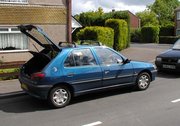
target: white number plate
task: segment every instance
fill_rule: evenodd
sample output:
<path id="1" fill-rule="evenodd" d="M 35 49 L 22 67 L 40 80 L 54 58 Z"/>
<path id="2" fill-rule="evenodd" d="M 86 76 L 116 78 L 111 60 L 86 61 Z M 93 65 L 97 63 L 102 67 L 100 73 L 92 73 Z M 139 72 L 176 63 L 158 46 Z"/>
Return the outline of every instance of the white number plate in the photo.
<path id="1" fill-rule="evenodd" d="M 176 69 L 176 66 L 174 65 L 165 65 L 164 63 L 163 68 L 174 69 Z"/>

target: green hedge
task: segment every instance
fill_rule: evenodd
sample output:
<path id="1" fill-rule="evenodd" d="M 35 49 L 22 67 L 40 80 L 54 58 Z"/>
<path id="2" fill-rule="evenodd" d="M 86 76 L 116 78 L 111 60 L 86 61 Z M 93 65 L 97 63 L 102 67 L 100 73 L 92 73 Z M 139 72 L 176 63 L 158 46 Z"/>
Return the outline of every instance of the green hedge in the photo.
<path id="1" fill-rule="evenodd" d="M 128 25 L 128 37 L 127 41 L 128 41 L 127 47 L 129 46 L 130 42 L 130 18 L 129 11 L 113 11 L 115 12 L 111 12 L 100 14 L 97 12 L 84 12 L 79 15 L 79 18 L 76 19 L 84 26 L 105 26 L 105 24 L 106 20 L 111 19 L 122 19 L 126 21 Z M 75 35 L 74 37 L 76 37 Z M 75 38 L 74 40 L 76 40 Z"/>
<path id="2" fill-rule="evenodd" d="M 175 32 L 174 34 L 174 28 L 175 30 L 174 26 L 165 26 L 163 27 L 164 26 L 160 27 L 160 31 L 159 36 L 174 36 Z"/>
<path id="3" fill-rule="evenodd" d="M 178 36 L 160 36 L 159 39 L 159 43 L 162 44 L 174 44 L 180 37 Z"/>
<path id="4" fill-rule="evenodd" d="M 9 74 L 16 72 L 19 72 L 21 70 L 18 68 L 9 68 L 5 69 L 0 69 L 0 74 L 6 73 L 10 73 Z M 3 80 L 9 80 L 16 79 L 19 77 L 15 75 L 9 75 L 11 76 L 0 77 L 0 81 Z"/>
<path id="5" fill-rule="evenodd" d="M 105 26 L 110 27 L 114 29 L 114 41 L 113 48 L 118 51 L 119 51 L 127 47 L 128 43 L 128 26 L 125 20 L 113 19 L 108 19 L 105 24 Z"/>
<path id="6" fill-rule="evenodd" d="M 95 26 L 91 27 L 87 27 L 83 29 L 80 30 L 77 34 L 78 39 L 81 40 L 93 40 L 101 42 L 102 44 L 110 47 L 113 47 L 114 39 L 114 33 L 113 29 L 105 27 Z"/>
<path id="7" fill-rule="evenodd" d="M 155 26 L 146 26 L 142 28 L 141 31 L 141 38 L 143 43 L 159 43 L 159 27 Z"/>
<path id="8" fill-rule="evenodd" d="M 104 19 L 106 23 L 106 20 L 111 19 L 118 19 L 125 20 L 127 22 L 128 30 L 128 34 L 127 43 L 126 47 L 129 47 L 131 39 L 130 32 L 130 16 L 129 11 L 116 11 L 114 12 L 105 13 L 104 15 Z"/>
<path id="9" fill-rule="evenodd" d="M 141 29 L 140 28 L 138 29 L 131 29 L 130 36 L 131 34 L 131 42 L 140 42 L 141 40 Z"/>

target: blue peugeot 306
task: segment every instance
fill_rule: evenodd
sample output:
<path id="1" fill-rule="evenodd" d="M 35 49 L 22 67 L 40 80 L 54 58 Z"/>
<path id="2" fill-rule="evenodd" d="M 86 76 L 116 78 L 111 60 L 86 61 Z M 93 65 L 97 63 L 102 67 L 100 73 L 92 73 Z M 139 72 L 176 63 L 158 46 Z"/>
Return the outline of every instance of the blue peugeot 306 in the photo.
<path id="1" fill-rule="evenodd" d="M 149 86 L 151 81 L 155 80 L 156 73 L 156 69 L 153 64 L 143 62 L 131 61 L 119 53 L 112 49 L 108 47 L 99 45 L 100 44 L 92 45 L 78 45 L 68 44 L 62 47 L 63 44 L 57 45 L 51 41 L 43 31 L 38 27 L 31 25 L 22 25 L 17 27 L 19 27 L 20 31 L 32 39 L 37 43 L 43 48 L 41 51 L 33 52 L 35 51 L 28 51 L 34 56 L 23 65 L 20 71 L 19 80 L 21 84 L 22 89 L 26 92 L 32 96 L 42 99 L 46 99 L 50 104 L 53 108 L 58 108 L 66 106 L 70 102 L 71 98 L 80 95 L 87 93 L 100 91 L 100 90 L 129 85 L 135 86 L 137 90 L 146 90 Z"/>

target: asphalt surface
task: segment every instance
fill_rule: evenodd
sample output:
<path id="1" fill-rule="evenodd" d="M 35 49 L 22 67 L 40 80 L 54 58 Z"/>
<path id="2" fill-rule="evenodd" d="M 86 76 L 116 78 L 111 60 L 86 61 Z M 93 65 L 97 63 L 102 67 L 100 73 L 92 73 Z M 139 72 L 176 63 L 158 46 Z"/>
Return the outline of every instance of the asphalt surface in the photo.
<path id="1" fill-rule="evenodd" d="M 180 122 L 179 118 L 180 116 L 180 74 L 164 73 L 158 73 L 156 80 L 152 82 L 149 88 L 145 91 L 135 91 L 130 88 L 122 88 L 104 92 L 94 94 L 90 94 L 74 98 L 68 106 L 64 108 L 58 109 L 51 109 L 46 102 L 33 98 L 28 95 L 21 95 L 13 97 L 9 97 L 4 99 L 0 99 L 0 126 L 96 126 L 94 125 L 101 126 L 179 126 Z M 135 45 L 130 49 L 122 51 L 123 54 L 128 55 L 132 59 L 136 59 L 136 54 L 138 58 L 144 59 L 152 62 L 155 57 L 149 55 L 154 53 L 149 50 L 156 50 L 156 46 L 152 45 Z M 166 45 L 157 52 L 155 51 L 153 52 L 159 53 L 169 47 L 169 45 Z M 128 51 L 133 54 L 127 53 Z"/>
<path id="2" fill-rule="evenodd" d="M 73 99 L 70 105 L 64 108 L 60 109 L 50 109 L 45 101 L 41 101 L 26 95 L 5 99 L 0 99 L 0 124 L 3 126 L 67 126 L 82 126 L 86 124 L 101 122 L 100 126 L 164 126 L 179 126 L 180 122 L 179 118 L 180 116 L 180 102 L 176 99 L 180 99 L 180 83 L 180 75 L 159 74 L 156 80 L 152 82 L 149 88 L 145 91 L 134 91 L 128 88 L 124 88 L 93 94 L 78 97 Z"/>

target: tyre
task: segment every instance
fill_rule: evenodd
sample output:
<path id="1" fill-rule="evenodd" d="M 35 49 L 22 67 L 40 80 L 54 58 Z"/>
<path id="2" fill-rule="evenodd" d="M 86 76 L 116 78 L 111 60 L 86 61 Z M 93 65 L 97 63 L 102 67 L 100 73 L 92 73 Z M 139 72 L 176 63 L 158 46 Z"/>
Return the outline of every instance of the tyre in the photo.
<path id="1" fill-rule="evenodd" d="M 145 90 L 149 87 L 151 80 L 150 75 L 146 72 L 142 72 L 144 73 L 140 73 L 138 76 L 136 83 L 136 89 L 142 91 L 140 90 Z"/>
<path id="2" fill-rule="evenodd" d="M 71 94 L 68 88 L 64 86 L 60 86 L 53 88 L 50 92 L 48 97 L 48 101 L 50 105 L 54 108 L 60 108 L 64 107 L 69 104 L 69 103 L 71 99 Z"/>

